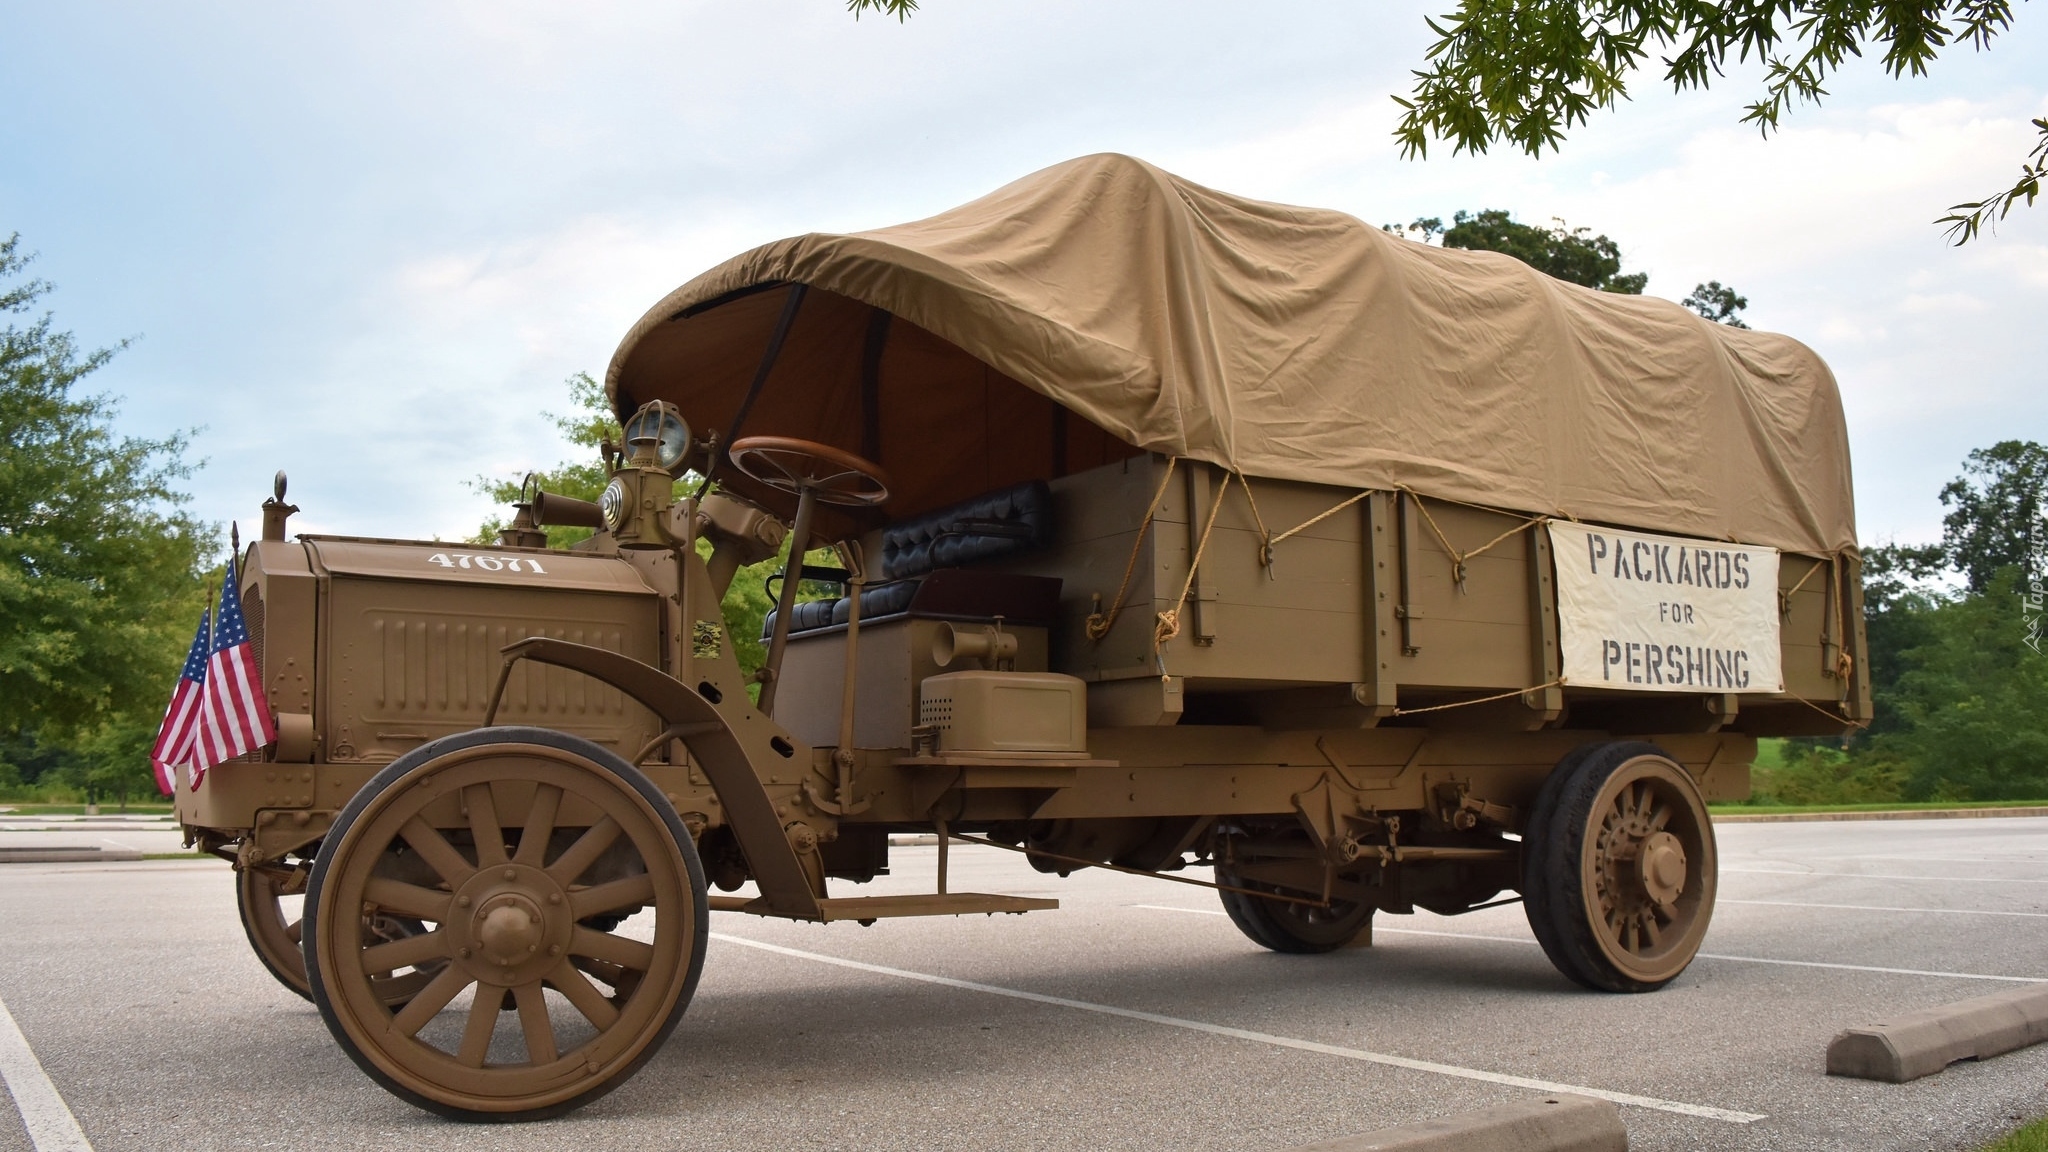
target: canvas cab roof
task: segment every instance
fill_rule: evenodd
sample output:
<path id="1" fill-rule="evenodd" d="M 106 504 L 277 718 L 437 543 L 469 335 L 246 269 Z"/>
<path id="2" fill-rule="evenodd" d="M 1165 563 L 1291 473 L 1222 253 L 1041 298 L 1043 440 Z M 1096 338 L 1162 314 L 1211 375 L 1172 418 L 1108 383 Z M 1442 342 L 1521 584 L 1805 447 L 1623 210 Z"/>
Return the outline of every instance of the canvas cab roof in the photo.
<path id="1" fill-rule="evenodd" d="M 740 431 L 817 439 L 881 463 L 896 485 L 886 518 L 907 516 L 1024 479 L 1051 479 L 1145 451 L 1209 461 L 1257 477 L 1416 492 L 1520 511 L 1817 553 L 1856 547 L 1848 443 L 1837 385 L 1817 354 L 1789 337 L 1717 325 L 1663 299 L 1598 292 L 1555 280 L 1504 254 L 1441 249 L 1389 234 L 1342 213 L 1249 200 L 1195 185 L 1128 156 L 1100 154 L 1053 166 L 930 219 L 865 232 L 795 236 L 739 254 L 669 293 L 632 327 L 610 362 L 605 385 L 620 413 L 657 398 L 676 403 L 695 427 L 724 431 L 745 400 L 795 284 L 805 288 L 786 340 Z M 776 507 L 782 502 L 726 469 L 719 478 Z M 845 513 L 827 532 L 872 526 Z"/>

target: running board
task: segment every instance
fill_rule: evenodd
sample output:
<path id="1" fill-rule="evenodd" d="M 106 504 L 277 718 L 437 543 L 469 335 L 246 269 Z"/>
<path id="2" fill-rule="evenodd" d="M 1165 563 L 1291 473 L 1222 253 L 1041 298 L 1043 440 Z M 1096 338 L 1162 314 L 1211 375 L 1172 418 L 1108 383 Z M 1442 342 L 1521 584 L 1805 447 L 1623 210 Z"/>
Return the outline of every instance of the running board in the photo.
<path id="1" fill-rule="evenodd" d="M 819 920 L 825 922 L 853 920 L 867 923 L 880 918 L 1006 913 L 1020 914 L 1032 911 L 1057 909 L 1059 902 L 1055 899 L 968 893 L 934 893 L 904 895 L 821 899 L 817 901 L 820 911 Z M 778 916 L 766 899 L 712 895 L 708 899 L 712 911 L 734 911 L 763 916 Z"/>

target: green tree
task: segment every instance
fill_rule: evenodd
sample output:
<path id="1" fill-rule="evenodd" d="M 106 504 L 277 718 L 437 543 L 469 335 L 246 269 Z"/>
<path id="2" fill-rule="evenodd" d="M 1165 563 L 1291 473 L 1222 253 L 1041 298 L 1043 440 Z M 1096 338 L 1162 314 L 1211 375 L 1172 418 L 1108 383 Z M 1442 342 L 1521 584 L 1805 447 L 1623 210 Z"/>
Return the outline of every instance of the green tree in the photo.
<path id="1" fill-rule="evenodd" d="M 1963 575 L 1972 593 L 1988 591 L 2000 570 L 2011 568 L 2019 571 L 2022 583 L 2033 583 L 2043 572 L 2048 553 L 2048 447 L 2032 441 L 2008 440 L 1970 453 L 1965 462 L 1965 473 L 1944 487 L 1940 498 L 1945 507 L 1943 547 L 1948 564 Z"/>
<path id="2" fill-rule="evenodd" d="M 1709 281 L 1696 287 L 1681 303 L 1706 319 L 1738 328 L 1749 328 L 1739 315 L 1748 305 L 1748 299 L 1717 281 Z"/>
<path id="3" fill-rule="evenodd" d="M 1929 611 L 1921 644 L 1904 652 L 1895 705 L 1903 712 L 1898 730 L 1875 741 L 1873 751 L 1880 757 L 1891 754 L 1909 766 L 1905 789 L 1908 799 L 1947 800 L 2041 799 L 2048 795 L 2048 659 L 2028 648 L 2028 612 L 2015 567 L 2006 567 L 1981 593 L 1961 596 Z"/>
<path id="4" fill-rule="evenodd" d="M 1854 738 L 1861 745 L 1889 733 L 1905 730 L 1908 709 L 1901 678 L 1910 665 L 1907 654 L 1933 642 L 1934 611 L 1946 601 L 1937 581 L 1947 562 L 1939 545 L 1912 546 L 1889 543 L 1864 550 L 1862 571 L 1868 663 L 1874 714 L 1872 725 Z"/>
<path id="5" fill-rule="evenodd" d="M 1591 288 L 1625 294 L 1641 295 L 1648 282 L 1648 273 L 1622 274 L 1619 245 L 1606 235 L 1590 235 L 1588 227 L 1570 228 L 1561 220 L 1548 228 L 1514 222 L 1505 210 L 1484 210 L 1474 215 L 1461 210 L 1454 214 L 1452 226 L 1441 232 L 1444 247 L 1499 252 L 1511 255 L 1554 277 Z"/>
<path id="6" fill-rule="evenodd" d="M 1591 235 L 1588 227 L 1571 228 L 1558 219 L 1550 228 L 1516 222 L 1506 210 L 1490 209 L 1473 214 L 1460 210 L 1454 214 L 1452 226 L 1446 230 L 1440 217 L 1420 217 L 1407 226 L 1385 225 L 1383 230 L 1451 248 L 1494 251 L 1510 255 L 1553 277 L 1594 289 L 1624 294 L 1642 294 L 1648 283 L 1648 273 L 1622 273 L 1619 245 L 1606 235 Z M 1707 319 L 1747 329 L 1738 314 L 1749 305 L 1747 299 L 1715 280 L 1697 286 L 1682 303 Z"/>
<path id="7" fill-rule="evenodd" d="M 185 511 L 187 497 L 176 485 L 193 470 L 185 461 L 187 433 L 156 439 L 117 436 L 111 429 L 116 403 L 106 396 L 80 394 L 79 382 L 106 364 L 118 348 L 85 351 L 46 314 L 0 328 L 0 735 L 41 746 L 73 746 L 117 728 L 154 727 L 173 685 L 203 598 L 204 559 L 216 546 L 217 534 Z M 49 284 L 21 276 L 30 259 L 13 236 L 0 243 L 0 314 L 23 317 L 51 290 Z M 148 779 L 147 757 L 123 766 L 129 784 Z"/>
<path id="8" fill-rule="evenodd" d="M 1874 723 L 1852 741 L 1848 760 L 1791 764 L 1785 780 L 1771 780 L 1780 793 L 1834 787 L 1838 800 L 1874 786 L 1893 786 L 1908 800 L 2040 799 L 2048 796 L 2048 661 L 2038 649 L 2043 608 L 2032 588 L 2039 581 L 2043 489 L 2048 486 L 2048 450 L 2030 442 L 2008 441 L 1968 454 L 1962 474 L 1941 492 L 1950 509 L 1941 545 L 1882 545 L 1865 550 L 1863 578 Z"/>
<path id="9" fill-rule="evenodd" d="M 1416 71 L 1411 98 L 1394 97 L 1404 111 L 1395 134 L 1405 156 L 1424 157 L 1431 141 L 1448 141 L 1456 151 L 1482 152 L 1502 141 L 1533 155 L 1560 148 L 1565 132 L 1627 96 L 1631 74 L 1660 56 L 1664 78 L 1678 91 L 1707 88 L 1725 75 L 1725 66 L 1755 57 L 1765 65 L 1764 91 L 1742 117 L 1768 135 L 1794 103 L 1819 103 L 1831 75 L 1869 49 L 1892 77 L 1925 75 L 1940 52 L 1964 43 L 1982 51 L 2012 24 L 2011 0 L 1734 0 L 1722 4 L 1689 0 L 1460 0 L 1455 12 L 1427 21 L 1437 39 L 1425 52 L 1426 68 Z M 2040 136 L 2012 187 L 1951 208 L 1941 220 L 1954 243 L 1963 244 L 2022 202 L 2032 206 L 2048 173 L 2048 117 L 2032 121 Z M 853 7 L 903 11 L 902 0 L 853 0 Z"/>

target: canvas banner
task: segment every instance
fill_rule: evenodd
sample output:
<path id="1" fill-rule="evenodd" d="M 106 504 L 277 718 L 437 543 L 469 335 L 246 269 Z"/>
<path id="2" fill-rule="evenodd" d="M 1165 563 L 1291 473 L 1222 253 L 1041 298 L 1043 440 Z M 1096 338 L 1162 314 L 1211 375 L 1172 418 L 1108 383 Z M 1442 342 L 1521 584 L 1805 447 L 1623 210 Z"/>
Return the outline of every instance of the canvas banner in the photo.
<path id="1" fill-rule="evenodd" d="M 1775 693 L 1783 690 L 1778 595 L 1779 552 L 1772 548 L 1654 535 L 1554 521 L 1548 523 L 1556 569 L 1563 680 L 1567 685 L 1645 691 L 1701 693 Z"/>

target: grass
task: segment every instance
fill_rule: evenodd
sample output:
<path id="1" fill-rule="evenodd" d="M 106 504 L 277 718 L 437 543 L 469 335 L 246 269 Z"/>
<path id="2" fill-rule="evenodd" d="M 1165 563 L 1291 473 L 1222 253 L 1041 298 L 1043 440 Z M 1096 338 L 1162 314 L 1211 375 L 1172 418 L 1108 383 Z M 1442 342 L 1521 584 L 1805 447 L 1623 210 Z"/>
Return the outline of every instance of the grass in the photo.
<path id="1" fill-rule="evenodd" d="M 1902 802 L 1839 804 L 1786 805 L 1716 804 L 1709 806 L 1710 813 L 1718 815 L 1779 814 L 1886 811 L 1980 809 L 2048 807 L 2048 799 L 1968 802 Z"/>
<path id="2" fill-rule="evenodd" d="M 0 809 L 16 815 L 84 815 L 87 807 L 81 803 L 56 803 L 0 801 Z M 124 813 L 130 815 L 170 815 L 174 809 L 168 803 L 146 803 L 130 801 Z M 123 814 L 118 803 L 111 802 L 100 805 L 99 814 L 103 816 Z"/>
<path id="3" fill-rule="evenodd" d="M 1985 1146 L 1981 1152 L 2048 1152 L 2048 1117 L 2028 1124 Z"/>

